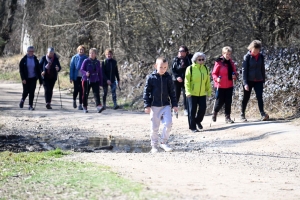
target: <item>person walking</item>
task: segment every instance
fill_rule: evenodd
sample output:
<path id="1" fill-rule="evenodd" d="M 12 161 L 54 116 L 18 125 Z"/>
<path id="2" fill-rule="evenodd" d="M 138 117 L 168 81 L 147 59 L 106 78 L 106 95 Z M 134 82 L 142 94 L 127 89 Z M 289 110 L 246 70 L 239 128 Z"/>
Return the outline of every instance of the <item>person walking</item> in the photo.
<path id="1" fill-rule="evenodd" d="M 262 45 L 261 41 L 257 40 L 253 40 L 248 47 L 248 51 L 244 58 L 242 67 L 243 89 L 243 98 L 241 108 L 241 121 L 247 121 L 245 114 L 246 109 L 248 101 L 249 101 L 252 89 L 253 87 L 255 91 L 262 122 L 269 119 L 269 115 L 265 113 L 264 109 L 263 94 L 263 89 L 266 77 L 265 73 L 265 69 L 264 56 L 260 52 Z"/>
<path id="2" fill-rule="evenodd" d="M 82 102 L 83 96 L 82 90 L 83 92 L 82 85 L 82 74 L 80 70 L 81 68 L 81 66 L 84 60 L 88 58 L 85 54 L 86 49 L 83 45 L 79 45 L 77 49 L 77 54 L 75 55 L 71 58 L 70 67 L 70 81 L 71 85 L 72 83 L 74 84 L 73 99 L 73 108 L 77 108 L 76 99 L 79 93 L 79 103 L 78 110 L 83 110 Z"/>
<path id="3" fill-rule="evenodd" d="M 143 94 L 145 113 L 150 113 L 151 125 L 151 135 L 150 135 L 152 150 L 151 148 L 151 153 L 158 153 L 158 146 L 168 152 L 173 150 L 168 144 L 169 135 L 171 130 L 172 124 L 172 116 L 171 109 L 173 108 L 174 112 L 178 112 L 176 97 L 173 83 L 171 75 L 167 71 L 168 67 L 168 63 L 165 58 L 159 56 L 156 60 L 155 68 L 157 69 L 147 76 L 146 84 L 145 85 Z M 163 125 L 160 141 L 159 142 L 158 130 L 159 132 L 160 121 Z"/>
<path id="4" fill-rule="evenodd" d="M 83 63 L 80 70 L 81 70 L 82 76 L 83 99 L 83 109 L 84 113 L 88 113 L 88 108 L 87 110 L 88 102 L 88 98 L 91 87 L 92 88 L 96 102 L 97 108 L 98 113 L 101 113 L 104 109 L 101 103 L 100 98 L 100 86 L 102 86 L 103 80 L 102 71 L 100 63 L 100 61 L 96 59 L 97 49 L 92 47 L 89 51 L 89 57 L 83 61 Z"/>
<path id="5" fill-rule="evenodd" d="M 187 107 L 186 94 L 184 80 L 185 80 L 185 76 L 186 68 L 192 64 L 192 63 L 188 55 L 189 55 L 189 51 L 187 47 L 183 45 L 179 47 L 178 56 L 173 59 L 172 70 L 172 75 L 175 87 L 175 90 L 177 102 L 178 103 L 180 98 L 181 92 L 182 90 L 183 96 L 183 101 L 184 115 L 188 115 Z"/>
<path id="6" fill-rule="evenodd" d="M 111 90 L 112 96 L 112 98 L 114 105 L 113 109 L 117 109 L 119 108 L 119 104 L 118 106 L 117 102 L 116 88 L 119 87 L 120 87 L 120 81 L 118 68 L 117 63 L 115 59 L 113 59 L 113 51 L 110 49 L 106 49 L 105 52 L 106 59 L 102 62 L 103 82 L 103 106 L 105 110 L 106 108 L 106 99 L 108 91 L 108 87 L 109 85 Z"/>
<path id="7" fill-rule="evenodd" d="M 189 129 L 193 132 L 199 132 L 203 127 L 201 123 L 203 120 L 206 110 L 206 96 L 211 96 L 211 88 L 209 72 L 207 68 L 204 63 L 206 58 L 205 53 L 197 52 L 193 55 L 192 60 L 193 64 L 186 69 L 185 80 L 185 85 L 188 107 L 188 115 Z"/>
<path id="8" fill-rule="evenodd" d="M 43 78 L 43 85 L 45 93 L 45 97 L 46 107 L 48 109 L 52 109 L 51 104 L 53 93 L 54 86 L 56 82 L 58 76 L 58 72 L 62 69 L 60 64 L 59 59 L 55 53 L 55 52 L 53 47 L 49 47 L 47 50 L 47 54 L 40 59 L 40 64 L 39 62 L 41 74 Z"/>
<path id="9" fill-rule="evenodd" d="M 27 49 L 27 53 L 21 60 L 19 64 L 19 71 L 22 82 L 23 90 L 21 101 L 20 102 L 18 107 L 23 108 L 25 100 L 29 93 L 29 105 L 28 109 L 30 110 L 34 110 L 33 106 L 33 102 L 35 93 L 36 85 L 37 80 L 39 80 L 40 86 L 42 83 L 41 74 L 39 66 L 39 62 L 37 58 L 34 54 L 34 47 L 30 45 Z"/>
<path id="10" fill-rule="evenodd" d="M 231 58 L 232 51 L 231 47 L 227 46 L 226 46 L 222 48 L 222 56 L 221 56 L 215 61 L 214 68 L 212 74 L 213 79 L 215 88 L 218 88 L 218 94 L 216 98 L 216 102 L 214 108 L 213 116 L 212 117 L 212 121 L 216 122 L 217 116 L 217 114 L 224 104 L 225 104 L 225 122 L 228 123 L 234 123 L 234 121 L 230 118 L 233 90 L 233 82 L 236 78 L 237 74 L 235 65 Z"/>

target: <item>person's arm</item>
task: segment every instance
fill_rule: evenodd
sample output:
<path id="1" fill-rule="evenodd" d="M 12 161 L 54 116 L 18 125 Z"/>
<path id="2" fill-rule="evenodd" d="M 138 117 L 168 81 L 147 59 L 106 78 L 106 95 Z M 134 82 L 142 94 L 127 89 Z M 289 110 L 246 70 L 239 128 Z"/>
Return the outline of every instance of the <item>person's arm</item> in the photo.
<path id="1" fill-rule="evenodd" d="M 184 82 L 186 95 L 187 97 L 191 96 L 191 77 L 190 68 L 193 66 L 189 66 L 186 70 L 185 74 L 185 78 Z"/>
<path id="2" fill-rule="evenodd" d="M 263 62 L 263 65 L 261 69 L 262 73 L 263 81 L 263 83 L 265 83 L 266 77 L 265 71 L 265 67 L 264 56 L 261 54 Z"/>
<path id="3" fill-rule="evenodd" d="M 178 105 L 175 92 L 174 81 L 173 83 L 172 78 L 170 75 L 168 78 L 168 94 L 170 98 L 172 106 L 172 108 L 174 107 L 178 107 Z"/>
<path id="4" fill-rule="evenodd" d="M 212 73 L 213 80 L 216 84 L 217 82 L 217 80 L 220 75 L 219 72 L 220 72 L 220 68 L 221 66 L 219 62 L 215 62 L 214 67 Z"/>
<path id="5" fill-rule="evenodd" d="M 80 70 L 83 76 L 83 78 L 86 77 L 88 76 L 86 76 L 87 70 L 88 59 L 85 59 L 82 64 Z"/>
<path id="6" fill-rule="evenodd" d="M 74 73 L 75 71 L 75 57 L 74 55 L 71 59 L 70 66 L 70 82 L 75 81 Z"/>
<path id="7" fill-rule="evenodd" d="M 179 77 L 177 65 L 178 65 L 177 60 L 179 60 L 175 58 L 173 61 L 172 68 L 172 73 L 176 80 L 178 77 Z"/>
<path id="8" fill-rule="evenodd" d="M 115 76 L 119 84 L 120 80 L 119 73 L 117 63 L 116 61 L 115 68 Z"/>
<path id="9" fill-rule="evenodd" d="M 43 56 L 40 60 L 39 65 L 41 74 L 43 79 L 44 79 L 45 69 L 44 64 L 45 60 L 45 56 Z"/>
<path id="10" fill-rule="evenodd" d="M 211 96 L 211 91 L 212 93 L 211 88 L 211 82 L 210 75 L 211 74 L 207 73 L 207 78 L 205 88 L 206 88 L 207 96 Z"/>
<path id="11" fill-rule="evenodd" d="M 24 69 L 24 58 L 22 58 L 19 64 L 19 71 L 22 82 L 25 80 L 26 82 L 25 78 Z"/>
<path id="12" fill-rule="evenodd" d="M 103 77 L 101 65 L 99 60 L 98 62 L 98 69 L 97 67 L 98 72 L 96 73 L 98 73 L 99 81 L 99 86 L 103 86 Z"/>
<path id="13" fill-rule="evenodd" d="M 57 72 L 61 71 L 61 66 L 59 60 L 58 56 L 57 58 L 56 56 L 56 62 L 57 60 L 55 68 L 57 65 L 58 69 Z"/>
<path id="14" fill-rule="evenodd" d="M 108 77 L 107 79 L 106 71 L 105 58 L 104 61 L 102 63 L 101 67 L 102 71 L 103 83 L 107 83 Z"/>
<path id="15" fill-rule="evenodd" d="M 40 69 L 39 62 L 36 56 L 34 56 L 35 67 L 35 71 L 37 75 L 38 81 L 39 79 L 39 84 L 42 85 L 43 79 L 42 81 L 41 73 Z"/>
<path id="16" fill-rule="evenodd" d="M 242 69 L 243 83 L 245 85 L 249 84 L 247 83 L 248 71 L 249 65 L 248 67 L 249 62 L 247 61 L 251 58 L 250 57 L 249 55 L 245 55 L 244 58 L 242 66 Z"/>
<path id="17" fill-rule="evenodd" d="M 150 108 L 151 106 L 152 99 L 151 92 L 153 88 L 152 88 L 150 76 L 152 75 L 148 75 L 146 81 L 144 88 L 143 95 L 144 104 L 144 108 Z"/>

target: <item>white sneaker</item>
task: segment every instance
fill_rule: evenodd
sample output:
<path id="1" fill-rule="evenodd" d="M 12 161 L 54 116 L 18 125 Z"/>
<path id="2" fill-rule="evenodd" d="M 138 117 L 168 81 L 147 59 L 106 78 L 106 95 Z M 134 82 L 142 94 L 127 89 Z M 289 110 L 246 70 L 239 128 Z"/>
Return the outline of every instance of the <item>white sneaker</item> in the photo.
<path id="1" fill-rule="evenodd" d="M 171 152 L 173 149 L 172 148 L 168 146 L 168 144 L 161 143 L 160 146 L 160 148 L 164 149 L 166 152 Z"/>
<path id="2" fill-rule="evenodd" d="M 157 153 L 158 153 L 158 150 L 156 146 L 152 146 L 151 153 L 154 153 L 152 154 Z"/>
<path id="3" fill-rule="evenodd" d="M 188 112 L 186 108 L 184 111 L 184 115 L 187 116 L 188 116 Z"/>

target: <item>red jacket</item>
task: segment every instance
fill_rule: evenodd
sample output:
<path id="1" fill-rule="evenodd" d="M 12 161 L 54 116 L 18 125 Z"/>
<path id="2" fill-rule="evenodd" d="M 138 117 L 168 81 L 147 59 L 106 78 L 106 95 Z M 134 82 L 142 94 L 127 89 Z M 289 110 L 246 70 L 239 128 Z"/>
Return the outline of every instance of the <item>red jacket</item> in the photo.
<path id="1" fill-rule="evenodd" d="M 233 81 L 228 79 L 228 67 L 226 63 L 224 63 L 224 59 L 223 56 L 215 62 L 214 68 L 212 72 L 212 75 L 214 83 L 214 87 L 218 87 L 217 77 L 218 78 L 220 75 L 221 77 L 219 88 L 229 88 L 233 87 Z M 230 58 L 231 67 L 232 65 L 232 70 L 235 74 L 237 77 L 238 75 L 236 71 L 236 67 L 232 60 Z"/>

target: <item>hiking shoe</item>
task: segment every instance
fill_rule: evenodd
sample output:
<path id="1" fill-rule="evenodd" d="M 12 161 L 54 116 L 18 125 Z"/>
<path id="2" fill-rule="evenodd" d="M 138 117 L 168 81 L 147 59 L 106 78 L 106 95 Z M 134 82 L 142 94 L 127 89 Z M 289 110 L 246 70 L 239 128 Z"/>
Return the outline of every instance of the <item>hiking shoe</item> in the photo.
<path id="1" fill-rule="evenodd" d="M 82 104 L 81 103 L 78 107 L 78 110 L 83 110 Z"/>
<path id="2" fill-rule="evenodd" d="M 167 145 L 169 144 L 161 143 L 160 146 L 160 148 L 164 149 L 166 152 L 171 152 L 173 149 L 172 148 Z"/>
<path id="3" fill-rule="evenodd" d="M 22 108 L 23 108 L 24 104 L 24 100 L 23 102 L 22 98 L 19 104 L 19 107 Z"/>
<path id="4" fill-rule="evenodd" d="M 213 112 L 212 119 L 213 122 L 216 122 L 217 116 L 217 112 Z"/>
<path id="5" fill-rule="evenodd" d="M 112 108 L 115 110 L 119 108 L 119 105 L 116 105 Z"/>
<path id="6" fill-rule="evenodd" d="M 102 105 L 98 105 L 97 108 L 98 113 L 100 113 L 104 110 Z"/>
<path id="7" fill-rule="evenodd" d="M 187 116 L 188 116 L 188 112 L 186 108 L 184 111 L 184 115 Z"/>
<path id="8" fill-rule="evenodd" d="M 269 115 L 268 114 L 264 114 L 263 116 L 262 114 L 261 121 L 267 121 L 269 119 Z"/>
<path id="9" fill-rule="evenodd" d="M 225 121 L 226 123 L 230 123 L 231 124 L 235 122 L 230 118 L 229 114 L 228 116 L 225 116 Z"/>
<path id="10" fill-rule="evenodd" d="M 73 100 L 73 107 L 74 109 L 77 108 L 76 100 Z"/>
<path id="11" fill-rule="evenodd" d="M 52 109 L 51 105 L 48 103 L 46 105 L 47 110 L 48 109 Z"/>
<path id="12" fill-rule="evenodd" d="M 28 110 L 33 111 L 35 109 L 31 106 L 29 106 Z"/>
<path id="13" fill-rule="evenodd" d="M 201 129 L 199 130 L 203 129 L 203 125 L 202 127 L 201 123 L 196 123 L 198 129 Z"/>
<path id="14" fill-rule="evenodd" d="M 154 153 L 158 153 L 158 148 L 156 146 L 152 146 L 151 151 L 151 153 L 156 154 Z"/>
<path id="15" fill-rule="evenodd" d="M 87 107 L 83 107 L 83 111 L 84 113 L 88 113 Z"/>
<path id="16" fill-rule="evenodd" d="M 200 132 L 198 129 L 191 129 L 191 130 L 193 133 Z"/>
<path id="17" fill-rule="evenodd" d="M 241 121 L 246 122 L 247 120 L 245 116 L 245 114 L 241 114 L 240 119 Z"/>

